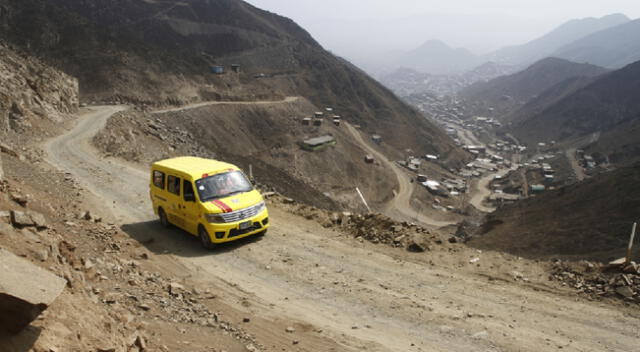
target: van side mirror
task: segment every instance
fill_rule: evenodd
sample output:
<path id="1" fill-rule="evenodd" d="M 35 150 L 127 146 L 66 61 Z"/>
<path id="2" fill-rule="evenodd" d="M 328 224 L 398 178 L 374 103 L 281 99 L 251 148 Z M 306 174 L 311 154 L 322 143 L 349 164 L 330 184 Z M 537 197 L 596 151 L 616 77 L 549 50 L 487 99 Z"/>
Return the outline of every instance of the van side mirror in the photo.
<path id="1" fill-rule="evenodd" d="M 188 202 L 195 202 L 195 194 L 191 193 L 192 194 L 184 194 L 184 200 Z"/>

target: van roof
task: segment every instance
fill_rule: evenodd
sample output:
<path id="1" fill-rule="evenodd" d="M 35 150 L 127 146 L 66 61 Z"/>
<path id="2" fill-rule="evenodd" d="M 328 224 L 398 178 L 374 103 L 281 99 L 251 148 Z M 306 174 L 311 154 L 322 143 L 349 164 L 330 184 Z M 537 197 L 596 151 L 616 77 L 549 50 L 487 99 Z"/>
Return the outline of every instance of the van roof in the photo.
<path id="1" fill-rule="evenodd" d="M 161 167 L 178 171 L 188 174 L 195 180 L 204 177 L 205 174 L 215 174 L 227 170 L 238 170 L 239 168 L 232 164 L 211 159 L 199 158 L 201 157 L 184 156 L 186 157 L 177 157 L 163 160 L 153 163 L 153 167 Z"/>

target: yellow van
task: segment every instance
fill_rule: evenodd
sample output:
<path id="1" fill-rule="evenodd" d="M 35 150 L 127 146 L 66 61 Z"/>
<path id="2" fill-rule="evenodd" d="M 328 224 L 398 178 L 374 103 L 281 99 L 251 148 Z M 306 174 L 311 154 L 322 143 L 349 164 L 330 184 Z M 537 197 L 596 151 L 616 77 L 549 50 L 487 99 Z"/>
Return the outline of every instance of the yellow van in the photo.
<path id="1" fill-rule="evenodd" d="M 152 163 L 150 183 L 150 195 L 154 211 L 164 227 L 175 225 L 198 237 L 205 248 L 213 248 L 216 244 L 231 241 L 253 235 L 264 235 L 269 225 L 268 211 L 261 195 L 237 166 L 219 161 L 195 157 L 178 157 Z"/>

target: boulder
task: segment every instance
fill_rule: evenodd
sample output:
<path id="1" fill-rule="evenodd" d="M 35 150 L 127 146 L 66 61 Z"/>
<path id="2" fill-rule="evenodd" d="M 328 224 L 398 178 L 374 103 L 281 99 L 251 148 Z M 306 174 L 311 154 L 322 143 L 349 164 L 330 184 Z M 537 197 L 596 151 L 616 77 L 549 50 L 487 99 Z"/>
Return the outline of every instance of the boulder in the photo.
<path id="1" fill-rule="evenodd" d="M 0 249 L 0 329 L 16 334 L 27 326 L 61 294 L 66 284 L 65 280 L 4 249 Z"/>
<path id="2" fill-rule="evenodd" d="M 10 195 L 11 200 L 17 203 L 23 207 L 27 207 L 26 206 L 28 202 L 28 197 L 25 195 L 21 193 L 15 192 L 11 192 Z"/>
<path id="3" fill-rule="evenodd" d="M 11 212 L 9 211 L 0 211 L 0 222 L 2 223 L 11 224 Z"/>
<path id="4" fill-rule="evenodd" d="M 38 230 L 43 230 L 47 228 L 48 228 L 47 222 L 45 216 L 40 213 L 34 211 L 30 211 L 29 214 L 34 225 Z"/>
<path id="5" fill-rule="evenodd" d="M 19 228 L 31 226 L 34 226 L 35 224 L 33 220 L 30 215 L 25 212 L 12 210 L 11 213 L 11 220 L 14 226 Z"/>

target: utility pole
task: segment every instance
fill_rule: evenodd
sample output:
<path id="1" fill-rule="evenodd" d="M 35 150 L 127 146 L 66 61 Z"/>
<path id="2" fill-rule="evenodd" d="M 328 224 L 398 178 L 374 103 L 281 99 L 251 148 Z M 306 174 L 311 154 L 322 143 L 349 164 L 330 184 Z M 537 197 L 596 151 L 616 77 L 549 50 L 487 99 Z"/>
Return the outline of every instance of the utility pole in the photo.
<path id="1" fill-rule="evenodd" d="M 625 265 L 628 265 L 631 261 L 632 250 L 633 244 L 634 239 L 636 230 L 637 223 L 635 222 L 634 222 L 628 245 L 627 254 L 625 260 Z"/>
<path id="2" fill-rule="evenodd" d="M 357 186 L 356 189 L 356 190 L 359 196 L 369 213 L 371 213 L 372 212 L 365 199 L 362 193 L 361 192 Z"/>

